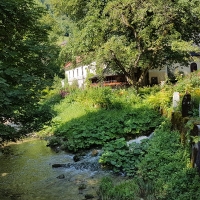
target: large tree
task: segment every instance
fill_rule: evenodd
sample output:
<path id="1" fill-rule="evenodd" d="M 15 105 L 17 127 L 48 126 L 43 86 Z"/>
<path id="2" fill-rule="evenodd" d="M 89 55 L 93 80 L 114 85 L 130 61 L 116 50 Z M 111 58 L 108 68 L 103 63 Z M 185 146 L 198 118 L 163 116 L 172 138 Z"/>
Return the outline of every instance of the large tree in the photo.
<path id="1" fill-rule="evenodd" d="M 41 19 L 45 12 L 43 8 L 35 4 L 33 0 L 0 0 L 0 52 L 1 50 L 0 59 L 0 140 L 2 135 L 6 135 L 4 133 L 3 122 L 10 119 L 14 120 L 21 119 L 26 116 L 26 114 L 31 112 L 41 97 L 41 91 L 52 83 L 55 74 L 60 70 L 56 63 L 57 59 L 58 51 L 57 47 L 53 44 L 49 44 L 48 37 L 49 26 L 43 23 Z"/>
<path id="2" fill-rule="evenodd" d="M 51 0 L 54 7 L 58 11 L 67 15 L 70 20 L 74 23 L 72 34 L 70 36 L 70 40 L 64 52 L 69 60 L 78 55 L 87 56 L 87 58 L 96 59 L 99 63 L 103 63 L 115 70 L 122 73 L 126 76 L 129 83 L 133 85 L 142 85 L 146 74 L 150 69 L 161 68 L 165 65 L 171 66 L 173 63 L 177 63 L 187 64 L 191 59 L 190 52 L 198 50 L 195 45 L 199 45 L 200 39 L 200 5 L 198 0 L 138 0 L 84 0 L 86 1 L 78 0 L 59 1 Z"/>

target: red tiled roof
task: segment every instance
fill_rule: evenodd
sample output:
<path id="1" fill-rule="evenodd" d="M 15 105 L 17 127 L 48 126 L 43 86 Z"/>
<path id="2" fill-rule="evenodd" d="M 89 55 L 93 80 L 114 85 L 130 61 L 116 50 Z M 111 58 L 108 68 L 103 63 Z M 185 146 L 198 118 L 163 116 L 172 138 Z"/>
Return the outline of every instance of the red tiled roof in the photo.
<path id="1" fill-rule="evenodd" d="M 64 67 L 65 69 L 71 67 L 73 63 L 71 62 L 67 62 Z M 76 58 L 76 65 L 80 63 L 81 63 L 82 60 L 80 56 L 79 56 L 77 57 Z"/>
<path id="2" fill-rule="evenodd" d="M 68 68 L 68 67 L 72 66 L 72 62 L 67 62 L 64 67 L 64 68 Z"/>

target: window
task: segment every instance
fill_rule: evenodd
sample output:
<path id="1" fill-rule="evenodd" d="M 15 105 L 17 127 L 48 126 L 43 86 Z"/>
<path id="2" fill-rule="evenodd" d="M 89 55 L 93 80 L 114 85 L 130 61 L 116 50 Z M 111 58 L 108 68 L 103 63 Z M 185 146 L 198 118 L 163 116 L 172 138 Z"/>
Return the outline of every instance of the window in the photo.
<path id="1" fill-rule="evenodd" d="M 158 84 L 158 77 L 151 77 L 151 83 L 152 85 L 157 84 Z"/>

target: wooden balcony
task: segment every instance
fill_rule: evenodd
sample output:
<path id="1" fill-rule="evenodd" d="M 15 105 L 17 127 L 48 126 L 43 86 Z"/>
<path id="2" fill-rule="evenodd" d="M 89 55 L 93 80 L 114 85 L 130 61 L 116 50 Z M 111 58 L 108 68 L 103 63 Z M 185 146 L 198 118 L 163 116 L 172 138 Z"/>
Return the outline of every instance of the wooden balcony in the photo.
<path id="1" fill-rule="evenodd" d="M 118 87 L 127 86 L 128 84 L 125 80 L 124 76 L 118 75 L 108 75 L 110 76 L 105 76 L 104 79 L 104 81 L 100 82 L 97 76 L 95 76 L 90 79 L 92 82 L 92 84 L 90 85 L 95 86 L 103 86 Z"/>

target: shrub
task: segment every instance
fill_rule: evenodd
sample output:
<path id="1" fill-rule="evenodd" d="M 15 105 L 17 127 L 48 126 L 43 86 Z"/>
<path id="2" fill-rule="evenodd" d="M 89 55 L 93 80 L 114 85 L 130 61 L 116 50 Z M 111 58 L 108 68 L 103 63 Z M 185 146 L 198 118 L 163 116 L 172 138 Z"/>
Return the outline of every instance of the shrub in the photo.
<path id="1" fill-rule="evenodd" d="M 51 125 L 54 126 L 53 130 L 58 137 L 64 137 L 67 142 L 66 146 L 68 147 L 68 150 L 75 151 L 86 148 L 90 148 L 93 146 L 104 146 L 105 143 L 120 137 L 129 138 L 133 138 L 137 136 L 143 135 L 149 135 L 161 122 L 163 120 L 156 111 L 142 104 L 138 107 L 134 107 L 121 109 L 115 109 L 107 110 L 103 109 L 99 110 L 92 110 L 89 112 L 85 111 L 81 106 L 81 104 L 77 103 L 72 104 L 68 107 L 63 101 L 63 105 L 59 109 L 63 114 L 63 107 L 65 104 L 66 114 L 67 115 L 58 115 L 57 117 L 52 120 L 54 124 Z M 77 116 L 73 120 L 67 121 L 65 116 L 68 115 L 73 116 Z M 75 113 L 75 108 L 77 109 L 77 113 Z M 80 114 L 78 118 L 78 113 Z"/>
<path id="2" fill-rule="evenodd" d="M 146 151 L 147 146 L 147 142 L 146 140 L 141 143 L 142 144 L 134 143 L 130 144 L 130 146 L 128 147 L 124 138 L 121 138 L 114 141 L 110 142 L 105 145 L 103 149 L 103 153 L 99 161 L 102 164 L 113 168 L 111 169 L 116 173 L 122 173 L 130 177 L 131 176 L 132 177 L 136 174 L 137 170 L 137 163 L 141 161 L 140 160 L 139 157 L 144 155 Z"/>
<path id="3" fill-rule="evenodd" d="M 116 184 L 115 185 L 111 178 L 105 177 L 101 180 L 101 181 L 99 189 L 97 192 L 97 193 L 101 200 L 135 200 L 139 199 L 136 194 L 138 186 L 132 181 L 126 181 Z"/>
<path id="4" fill-rule="evenodd" d="M 155 196 L 153 185 L 150 183 L 145 182 L 141 179 L 130 179 L 123 181 L 116 181 L 114 177 L 112 181 L 112 179 L 108 177 L 105 177 L 101 180 L 99 189 L 97 192 L 98 195 L 100 200 L 140 200 L 144 199 L 151 200 L 156 200 L 157 198 Z"/>
<path id="5" fill-rule="evenodd" d="M 14 129 L 14 127 L 0 123 L 0 148 L 2 144 L 3 145 L 4 142 L 13 141 L 17 141 L 15 140 L 20 139 L 21 135 L 15 130 L 17 129 Z"/>
<path id="6" fill-rule="evenodd" d="M 176 131 L 171 131 L 171 125 L 169 122 L 165 122 L 156 130 L 152 140 L 149 141 L 149 145 L 147 149 L 147 153 L 138 165 L 137 164 L 138 170 L 137 175 L 147 181 L 151 181 L 154 185 L 156 191 L 156 195 L 158 199 L 173 200 L 177 199 L 183 200 L 194 199 L 192 200 L 198 199 L 197 194 L 199 194 L 200 190 L 196 183 L 200 180 L 195 169 L 189 169 L 189 154 L 188 149 L 183 146 L 180 141 L 180 133 Z"/>

